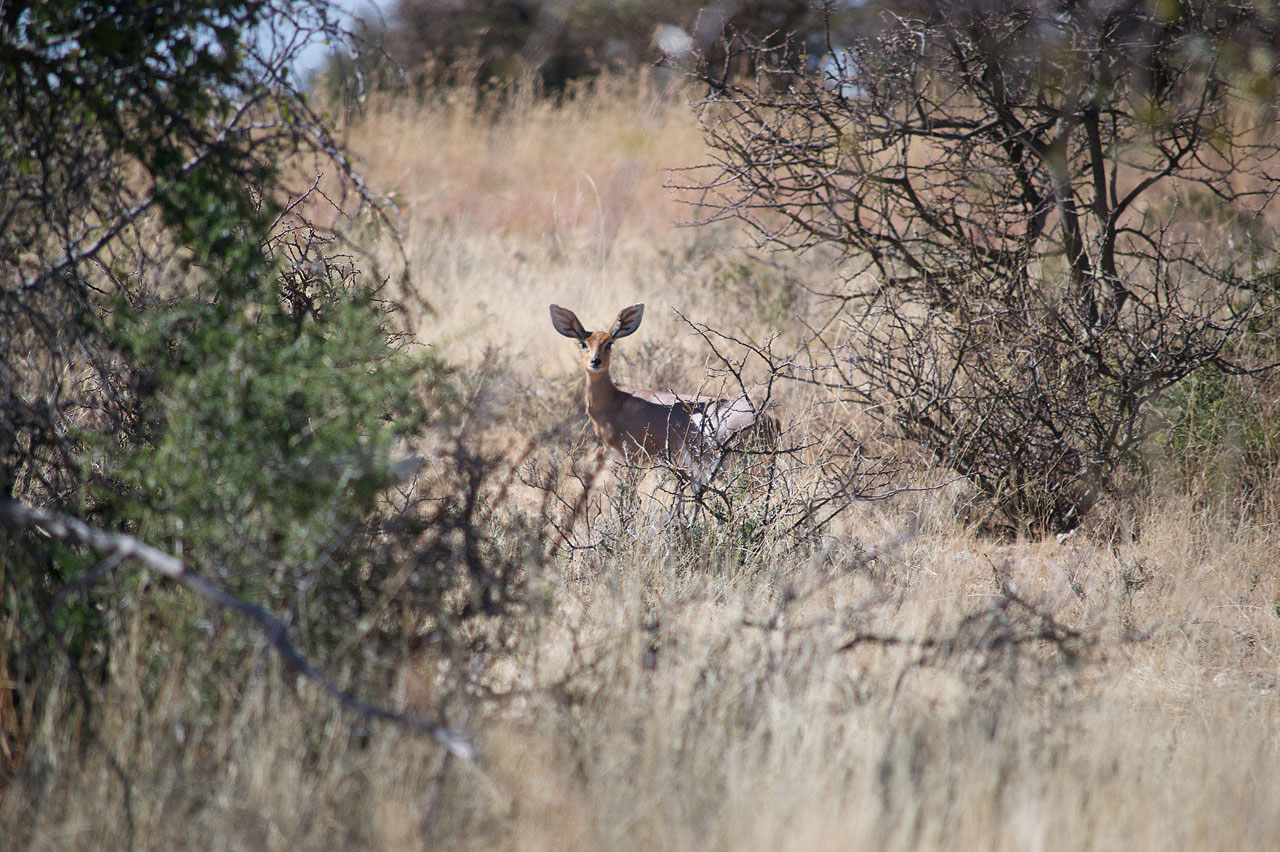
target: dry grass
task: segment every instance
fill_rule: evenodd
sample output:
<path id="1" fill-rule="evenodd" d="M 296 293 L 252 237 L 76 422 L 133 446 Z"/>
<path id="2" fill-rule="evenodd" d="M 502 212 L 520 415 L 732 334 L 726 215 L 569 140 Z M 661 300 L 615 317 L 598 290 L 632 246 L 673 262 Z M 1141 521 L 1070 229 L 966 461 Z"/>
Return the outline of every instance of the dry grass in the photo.
<path id="1" fill-rule="evenodd" d="M 56 731 L 36 732 L 23 775 L 0 803 L 0 833 L 33 850 L 124 845 L 123 775 L 128 776 L 136 844 L 139 848 L 796 849 L 1268 849 L 1280 835 L 1280 578 L 1275 523 L 1232 504 L 1169 494 L 1103 510 L 1098 524 L 1064 541 L 1001 543 L 972 537 L 954 520 L 955 487 L 853 506 L 825 538 L 805 543 L 772 538 L 742 559 L 734 528 L 671 524 L 663 502 L 641 499 L 634 517 L 618 511 L 624 489 L 613 477 L 599 491 L 597 524 L 615 544 L 560 557 L 534 581 L 544 607 L 527 620 L 513 649 L 476 677 L 471 696 L 450 701 L 454 720 L 478 732 L 479 766 L 447 761 L 432 744 L 383 727 L 352 737 L 349 720 L 307 687 L 296 693 L 259 659 L 230 718 L 203 718 L 178 669 L 146 672 L 147 633 L 130 624 L 100 734 L 121 767 Z M 516 453 L 526 437 L 567 421 L 582 433 L 576 349 L 552 331 L 545 307 L 553 301 L 572 307 L 589 323 L 605 324 L 622 305 L 647 302 L 645 325 L 619 349 L 619 374 L 637 384 L 699 386 L 707 373 L 708 351 L 671 312 L 756 336 L 787 329 L 788 316 L 821 311 L 794 283 L 822 284 L 832 273 L 819 257 L 765 261 L 735 248 L 739 234 L 672 228 L 680 210 L 661 190 L 664 168 L 696 162 L 703 152 L 688 112 L 618 83 L 605 97 L 584 97 L 560 110 L 526 100 L 494 124 L 477 119 L 470 105 L 375 107 L 351 136 L 375 187 L 398 193 L 412 291 L 432 307 L 414 318 L 419 338 L 461 366 L 481 404 L 475 429 Z M 432 710 L 443 684 L 428 653 L 398 674 L 393 696 L 410 708 Z M 816 412 L 810 392 L 792 387 L 781 394 L 783 416 L 802 434 L 833 415 L 859 426 L 856 412 Z M 539 463 L 562 462 L 591 442 L 558 436 L 534 454 Z M 160 676 L 167 700 L 142 707 L 140 679 Z M 1031 641 L 1049 618 L 1080 635 Z M 382 244 L 369 247 L 390 270 L 398 255 Z M 537 503 L 529 494 L 512 494 L 509 512 Z"/>

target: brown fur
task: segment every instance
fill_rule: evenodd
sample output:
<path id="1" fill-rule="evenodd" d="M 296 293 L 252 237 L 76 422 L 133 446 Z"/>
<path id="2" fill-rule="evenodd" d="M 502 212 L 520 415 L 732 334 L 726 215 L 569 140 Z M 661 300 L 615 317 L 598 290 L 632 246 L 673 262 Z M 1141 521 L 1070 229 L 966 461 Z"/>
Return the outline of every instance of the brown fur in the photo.
<path id="1" fill-rule="evenodd" d="M 601 442 L 621 458 L 634 459 L 637 455 L 674 464 L 691 472 L 705 464 L 712 453 L 741 447 L 752 435 L 763 449 L 775 449 L 781 427 L 772 415 L 756 410 L 747 398 L 727 399 L 649 390 L 634 390 L 616 385 L 610 375 L 612 343 L 636 331 L 643 315 L 643 304 L 622 309 L 611 331 L 587 332 L 572 311 L 551 304 L 552 323 L 561 334 L 578 340 L 583 347 L 582 358 L 586 381 L 584 398 L 588 415 Z"/>

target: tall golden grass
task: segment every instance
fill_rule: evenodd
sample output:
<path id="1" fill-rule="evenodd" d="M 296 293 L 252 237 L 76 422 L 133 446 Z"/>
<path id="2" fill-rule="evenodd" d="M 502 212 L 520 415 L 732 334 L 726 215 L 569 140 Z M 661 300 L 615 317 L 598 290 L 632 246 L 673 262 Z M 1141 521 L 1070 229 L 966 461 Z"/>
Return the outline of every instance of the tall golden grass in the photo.
<path id="1" fill-rule="evenodd" d="M 138 848 L 783 849 L 1270 849 L 1280 837 L 1280 550 L 1274 518 L 1222 493 L 1212 500 L 1171 487 L 1103 507 L 1092 526 L 1060 541 L 998 542 L 974 536 L 956 520 L 956 485 L 851 505 L 823 539 L 802 548 L 778 537 L 742 557 L 732 526 L 707 524 L 697 540 L 675 538 L 662 500 L 642 500 L 635 516 L 609 516 L 626 483 L 610 477 L 598 490 L 599 523 L 626 545 L 564 554 L 531 582 L 542 605 L 450 708 L 451 722 L 474 729 L 482 759 L 474 766 L 451 760 L 429 742 L 380 726 L 353 737 L 350 720 L 310 688 L 284 682 L 269 661 L 247 669 L 236 715 L 210 719 L 186 690 L 183 670 L 149 672 L 146 625 L 127 627 L 98 735 L 108 748 L 79 750 L 75 731 L 33 731 L 26 770 L 0 803 L 0 837 L 30 849 L 95 849 L 125 844 L 124 775 Z M 364 247 L 387 271 L 403 272 L 418 340 L 457 364 L 485 415 L 474 428 L 517 459 L 529 437 L 568 421 L 580 436 L 544 438 L 534 462 L 588 452 L 575 348 L 551 329 L 546 304 L 560 302 L 598 328 L 635 301 L 649 306 L 641 331 L 620 345 L 614 371 L 634 384 L 694 389 L 706 380 L 710 353 L 674 312 L 761 339 L 823 309 L 800 285 L 826 290 L 833 270 L 824 257 L 759 257 L 732 228 L 677 228 L 695 210 L 663 190 L 665 172 L 706 158 L 691 110 L 634 82 L 613 81 L 558 106 L 522 96 L 495 114 L 463 95 L 436 103 L 374 102 L 349 134 L 369 183 L 398 202 L 403 251 L 377 238 Z M 817 408 L 811 391 L 791 386 L 780 393 L 780 414 L 801 437 L 832 421 L 869 428 L 858 412 Z M 396 675 L 394 695 L 405 707 L 429 710 L 445 697 L 438 665 L 427 652 Z M 159 677 L 166 700 L 143 705 L 141 679 Z M 503 510 L 519 513 L 538 501 L 513 493 Z"/>

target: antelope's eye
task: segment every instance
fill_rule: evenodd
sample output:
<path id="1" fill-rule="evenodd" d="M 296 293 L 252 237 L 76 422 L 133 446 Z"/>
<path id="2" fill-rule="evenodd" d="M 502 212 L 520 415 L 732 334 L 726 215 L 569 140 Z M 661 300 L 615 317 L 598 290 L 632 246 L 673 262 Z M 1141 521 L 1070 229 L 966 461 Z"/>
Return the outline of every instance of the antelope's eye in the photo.
<path id="1" fill-rule="evenodd" d="M 584 350 L 586 350 L 588 347 L 585 341 L 580 341 L 580 348 Z"/>
<path id="2" fill-rule="evenodd" d="M 610 341 L 605 344 L 605 349 L 607 350 L 611 350 L 614 341 Z"/>

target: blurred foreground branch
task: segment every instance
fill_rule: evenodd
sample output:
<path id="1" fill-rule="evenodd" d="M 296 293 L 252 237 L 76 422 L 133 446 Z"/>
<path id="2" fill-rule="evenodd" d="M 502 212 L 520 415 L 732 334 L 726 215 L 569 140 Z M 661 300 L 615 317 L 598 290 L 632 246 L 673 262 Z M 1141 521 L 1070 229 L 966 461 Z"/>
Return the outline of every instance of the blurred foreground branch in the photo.
<path id="1" fill-rule="evenodd" d="M 88 546 L 107 555 L 106 565 L 113 569 L 127 559 L 136 559 L 148 569 L 180 583 L 213 604 L 238 611 L 256 623 L 285 664 L 302 676 L 314 682 L 343 706 L 363 717 L 383 720 L 430 736 L 455 755 L 466 760 L 475 760 L 475 751 L 466 733 L 413 714 L 396 712 L 360 699 L 336 685 L 300 654 L 288 638 L 286 624 L 260 607 L 227 592 L 205 577 L 190 570 L 182 560 L 126 534 L 109 532 L 92 526 L 76 518 L 40 508 L 29 506 L 8 498 L 0 498 L 0 523 L 17 533 L 36 529 L 57 540 Z"/>

